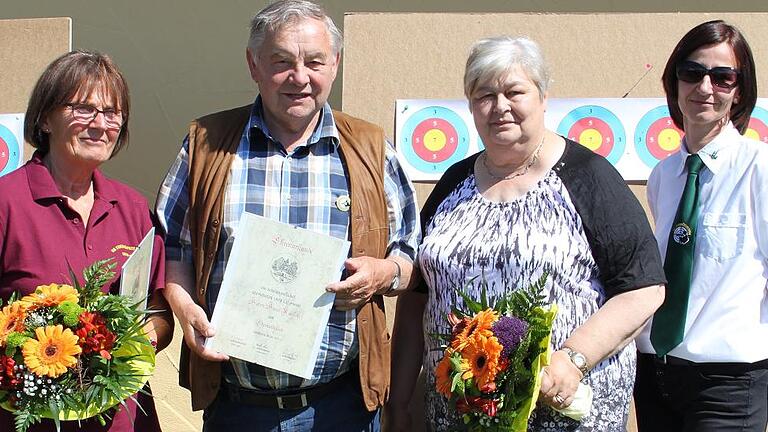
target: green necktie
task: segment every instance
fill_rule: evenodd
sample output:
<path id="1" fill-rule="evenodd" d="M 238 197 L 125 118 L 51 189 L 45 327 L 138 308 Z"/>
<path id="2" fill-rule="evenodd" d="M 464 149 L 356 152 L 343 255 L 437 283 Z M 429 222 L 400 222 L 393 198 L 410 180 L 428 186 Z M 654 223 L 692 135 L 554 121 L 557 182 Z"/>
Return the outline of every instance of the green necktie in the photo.
<path id="1" fill-rule="evenodd" d="M 692 154 L 685 160 L 688 173 L 685 186 L 668 240 L 664 268 L 667 279 L 666 296 L 664 302 L 654 315 L 650 338 L 658 357 L 662 357 L 682 342 L 684 334 L 694 257 L 696 229 L 698 217 L 698 175 L 703 163 L 698 154 Z"/>

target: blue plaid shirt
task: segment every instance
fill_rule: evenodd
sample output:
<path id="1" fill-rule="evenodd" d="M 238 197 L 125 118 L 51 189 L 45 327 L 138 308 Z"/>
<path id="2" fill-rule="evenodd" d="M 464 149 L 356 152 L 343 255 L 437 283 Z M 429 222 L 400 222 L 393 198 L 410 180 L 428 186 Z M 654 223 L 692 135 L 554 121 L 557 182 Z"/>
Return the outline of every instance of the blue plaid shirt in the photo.
<path id="1" fill-rule="evenodd" d="M 254 103 L 247 128 L 244 132 L 232 164 L 225 200 L 220 245 L 208 286 L 207 299 L 209 310 L 213 310 L 223 277 L 226 261 L 233 245 L 235 230 L 241 214 L 245 211 L 339 238 L 350 239 L 349 213 L 336 208 L 336 198 L 349 194 L 347 177 L 339 149 L 339 138 L 330 107 L 327 103 L 321 111 L 320 120 L 309 140 L 289 153 L 271 136 L 263 119 L 261 97 Z M 308 380 L 254 364 L 234 359 L 223 367 L 226 381 L 251 389 L 278 389 L 310 386 L 329 381 L 349 370 L 358 353 L 356 330 L 356 310 L 341 311 L 332 308 L 312 377 Z M 192 263 L 191 237 L 189 231 L 188 136 L 161 186 L 156 205 L 157 214 L 166 232 L 166 254 L 168 260 Z M 413 187 L 399 163 L 391 145 L 387 142 L 384 185 L 388 208 L 389 230 L 388 256 L 396 255 L 413 261 L 420 238 L 420 229 Z"/>

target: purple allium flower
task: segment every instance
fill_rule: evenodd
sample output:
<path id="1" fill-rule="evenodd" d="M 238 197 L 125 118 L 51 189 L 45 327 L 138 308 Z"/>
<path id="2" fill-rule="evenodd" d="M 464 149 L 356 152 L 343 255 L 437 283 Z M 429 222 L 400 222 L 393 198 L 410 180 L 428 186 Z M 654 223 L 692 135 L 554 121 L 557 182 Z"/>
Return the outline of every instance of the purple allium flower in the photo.
<path id="1" fill-rule="evenodd" d="M 528 327 L 528 323 L 516 317 L 508 316 L 502 316 L 492 327 L 493 332 L 503 347 L 502 358 L 508 358 L 516 348 L 527 332 Z"/>

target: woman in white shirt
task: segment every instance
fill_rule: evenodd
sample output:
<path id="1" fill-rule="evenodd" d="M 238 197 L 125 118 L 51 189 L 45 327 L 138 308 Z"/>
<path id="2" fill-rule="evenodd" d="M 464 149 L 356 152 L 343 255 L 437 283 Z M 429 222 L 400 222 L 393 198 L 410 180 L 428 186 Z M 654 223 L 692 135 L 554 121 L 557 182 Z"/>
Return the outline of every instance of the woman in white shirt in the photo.
<path id="1" fill-rule="evenodd" d="M 768 268 L 768 150 L 766 144 L 744 137 L 757 96 L 754 60 L 749 45 L 738 29 L 722 21 L 711 21 L 696 26 L 681 39 L 669 58 L 662 78 L 672 119 L 685 133 L 679 152 L 659 163 L 651 173 L 647 191 L 650 208 L 656 223 L 656 236 L 669 282 L 665 302 L 637 339 L 639 352 L 635 397 L 640 431 L 724 431 L 731 430 L 765 432 L 768 414 L 768 293 L 765 288 Z"/>

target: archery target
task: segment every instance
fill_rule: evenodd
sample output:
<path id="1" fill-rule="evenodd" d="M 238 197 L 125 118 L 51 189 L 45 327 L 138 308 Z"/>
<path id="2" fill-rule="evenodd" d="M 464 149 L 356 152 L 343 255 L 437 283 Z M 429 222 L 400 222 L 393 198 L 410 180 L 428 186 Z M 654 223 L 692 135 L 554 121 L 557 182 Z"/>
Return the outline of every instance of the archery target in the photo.
<path id="1" fill-rule="evenodd" d="M 768 144 L 768 110 L 758 106 L 755 106 L 750 119 L 747 130 L 744 135 L 748 137 Z"/>
<path id="2" fill-rule="evenodd" d="M 676 126 L 670 116 L 668 106 L 664 105 L 655 108 L 649 111 L 641 118 L 636 127 L 635 132 L 635 148 L 639 157 L 649 168 L 653 168 L 657 163 L 679 150 L 684 132 Z"/>
<path id="3" fill-rule="evenodd" d="M 578 142 L 596 153 L 602 155 L 610 162 L 615 165 L 623 154 L 626 140 L 624 127 L 618 117 L 606 108 L 595 105 L 586 105 L 571 110 L 561 121 L 557 129 L 558 134 L 565 136 L 574 141 Z"/>
<path id="4" fill-rule="evenodd" d="M 12 171 L 18 167 L 21 157 L 20 152 L 21 146 L 13 132 L 0 123 L 0 176 L 4 175 Z"/>
<path id="5" fill-rule="evenodd" d="M 401 151 L 408 163 L 420 172 L 431 174 L 443 173 L 450 166 L 466 157 L 469 147 L 469 131 L 464 121 L 460 116 L 450 109 L 438 106 L 429 106 L 415 112 L 405 123 L 402 129 L 400 144 Z"/>

